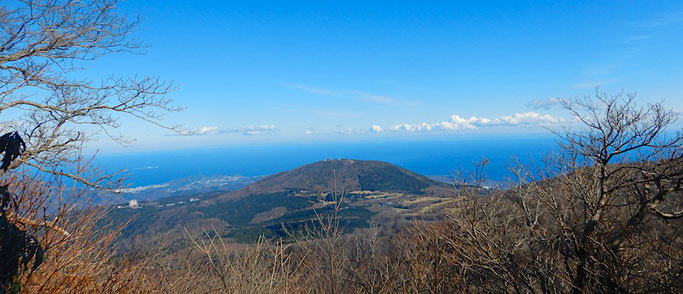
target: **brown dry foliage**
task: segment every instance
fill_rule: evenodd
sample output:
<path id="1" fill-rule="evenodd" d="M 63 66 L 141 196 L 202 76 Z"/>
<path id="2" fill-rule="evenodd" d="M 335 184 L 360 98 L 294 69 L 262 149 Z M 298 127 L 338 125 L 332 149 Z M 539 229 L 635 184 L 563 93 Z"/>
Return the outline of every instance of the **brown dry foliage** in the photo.
<path id="1" fill-rule="evenodd" d="M 55 177 L 46 180 L 38 175 L 16 170 L 17 172 L 5 177 L 5 181 L 10 183 L 10 189 L 15 193 L 17 204 L 9 214 L 9 219 L 35 236 L 46 251 L 45 258 L 37 270 L 24 269 L 16 279 L 12 288 L 27 293 L 128 293 L 135 292 L 146 293 L 155 288 L 156 281 L 152 279 L 150 268 L 147 262 L 141 262 L 133 256 L 122 256 L 116 255 L 112 245 L 116 240 L 121 228 L 126 224 L 112 224 L 104 227 L 100 222 L 108 210 L 91 202 L 96 192 L 88 188 L 68 187 Z"/>

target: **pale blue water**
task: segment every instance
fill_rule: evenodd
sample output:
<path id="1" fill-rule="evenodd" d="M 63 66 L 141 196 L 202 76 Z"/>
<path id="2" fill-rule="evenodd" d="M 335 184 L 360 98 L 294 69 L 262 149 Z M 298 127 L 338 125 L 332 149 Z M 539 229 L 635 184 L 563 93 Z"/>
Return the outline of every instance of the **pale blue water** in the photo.
<path id="1" fill-rule="evenodd" d="M 507 167 L 513 155 L 523 160 L 535 159 L 555 146 L 554 138 L 547 136 L 488 136 L 481 138 L 475 137 L 455 140 L 421 141 L 350 142 L 336 143 L 267 144 L 218 148 L 194 149 L 175 151 L 149 152 L 109 155 L 100 155 L 98 161 L 110 170 L 125 168 L 130 172 L 129 182 L 133 187 L 162 183 L 190 176 L 236 175 L 251 176 L 272 174 L 324 159 L 333 158 L 344 158 L 362 160 L 376 160 L 385 161 L 424 175 L 448 175 L 458 169 L 473 167 L 473 162 L 486 156 L 491 162 L 486 172 L 491 180 L 503 180 L 508 174 Z"/>

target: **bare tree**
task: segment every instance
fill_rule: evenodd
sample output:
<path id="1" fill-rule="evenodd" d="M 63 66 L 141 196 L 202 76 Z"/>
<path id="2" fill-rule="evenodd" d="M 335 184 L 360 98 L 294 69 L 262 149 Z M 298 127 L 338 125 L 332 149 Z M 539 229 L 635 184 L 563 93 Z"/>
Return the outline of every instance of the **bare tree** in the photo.
<path id="1" fill-rule="evenodd" d="M 683 161 L 681 132 L 667 132 L 666 128 L 676 121 L 676 114 L 667 110 L 660 104 L 636 105 L 633 94 L 610 95 L 598 92 L 595 96 L 564 101 L 563 106 L 576 117 L 577 123 L 555 132 L 560 139 L 560 149 L 547 156 L 541 164 L 531 165 L 516 164 L 513 170 L 517 177 L 513 179 L 509 189 L 502 191 L 478 191 L 481 181 L 480 176 L 463 177 L 458 189 L 459 195 L 445 222 L 422 229 L 441 244 L 434 249 L 439 251 L 439 258 L 448 261 L 439 272 L 452 271 L 451 288 L 469 292 L 563 293 L 570 292 L 634 293 L 675 292 L 683 286 L 683 222 Z"/>
<path id="2" fill-rule="evenodd" d="M 572 273 L 574 292 L 578 293 L 590 289 L 630 292 L 640 286 L 633 284 L 638 281 L 632 271 L 640 266 L 646 255 L 657 255 L 647 243 L 663 236 L 673 237 L 670 241 L 658 240 L 680 245 L 680 222 L 668 222 L 683 217 L 682 188 L 683 176 L 682 132 L 666 133 L 666 128 L 676 121 L 678 114 L 667 110 L 659 103 L 641 107 L 634 104 L 635 94 L 622 94 L 612 95 L 596 92 L 596 97 L 563 101 L 563 106 L 582 123 L 579 129 L 557 131 L 566 160 L 557 161 L 562 170 L 572 170 L 571 174 L 559 177 L 573 203 L 564 203 L 571 208 L 554 215 L 565 228 L 565 236 L 572 245 L 567 255 L 577 261 Z M 665 266 L 658 273 L 665 275 L 667 269 L 676 270 Z"/>
<path id="3" fill-rule="evenodd" d="M 72 178 L 90 186 L 101 187 L 112 175 L 92 178 L 84 173 L 84 167 L 74 166 L 69 170 L 65 167 L 78 161 L 78 151 L 83 144 L 102 135 L 124 145 L 132 143 L 131 139 L 114 132 L 120 125 L 120 115 L 129 115 L 174 131 L 181 131 L 179 126 L 168 126 L 160 122 L 166 113 L 180 110 L 167 95 L 175 86 L 154 77 L 111 77 L 101 80 L 79 78 L 76 74 L 84 69 L 88 62 L 112 53 L 142 53 L 143 44 L 127 37 L 138 25 L 138 19 L 129 20 L 116 10 L 117 0 L 20 0 L 0 6 L 0 113 L 5 114 L 0 123 L 0 131 L 17 130 L 25 137 L 27 148 L 21 159 L 14 166 L 26 164 L 42 171 Z"/>
<path id="4" fill-rule="evenodd" d="M 16 130 L 26 143 L 5 148 L 2 179 L 11 189 L 14 205 L 6 211 L 7 219 L 20 228 L 34 236 L 48 252 L 43 263 L 38 271 L 24 271 L 14 278 L 32 292 L 71 292 L 75 289 L 115 289 L 122 285 L 129 285 L 136 273 L 132 271 L 125 278 L 116 270 L 114 255 L 110 246 L 119 234 L 121 225 L 102 228 L 100 222 L 108 210 L 93 204 L 92 199 L 99 193 L 91 189 L 115 189 L 119 183 L 114 174 L 100 171 L 81 155 L 82 147 L 89 142 L 104 137 L 124 145 L 132 144 L 132 140 L 118 133 L 122 117 L 128 115 L 173 131 L 182 132 L 180 126 L 171 126 L 161 123 L 166 114 L 180 110 L 167 95 L 174 89 L 173 85 L 154 77 L 108 77 L 100 80 L 84 78 L 88 64 L 102 56 L 114 53 L 142 53 L 144 45 L 130 38 L 138 23 L 138 19 L 129 20 L 116 9 L 117 0 L 17 0 L 0 3 L 0 129 L 0 133 L 16 137 Z M 67 177 L 81 183 L 68 189 L 64 182 Z M 6 168 L 14 169 L 20 166 L 30 167 L 5 174 Z"/>

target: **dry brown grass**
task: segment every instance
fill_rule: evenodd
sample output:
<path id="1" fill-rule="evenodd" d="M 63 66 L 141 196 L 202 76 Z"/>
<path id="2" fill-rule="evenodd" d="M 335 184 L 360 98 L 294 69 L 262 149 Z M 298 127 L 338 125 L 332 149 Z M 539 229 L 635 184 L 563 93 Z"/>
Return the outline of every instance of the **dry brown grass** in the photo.
<path id="1" fill-rule="evenodd" d="M 127 257 L 117 256 L 112 246 L 124 224 L 112 224 L 104 227 L 100 222 L 107 212 L 104 207 L 93 204 L 94 192 L 89 188 L 69 187 L 54 177 L 46 179 L 24 171 L 5 176 L 5 181 L 10 183 L 10 190 L 14 192 L 17 206 L 9 213 L 9 219 L 36 237 L 46 251 L 45 258 L 37 270 L 24 269 L 15 280 L 12 289 L 27 293 L 147 293 L 156 288 L 156 282 L 150 277 L 151 269 L 147 263 L 141 262 L 131 256 Z"/>
<path id="2" fill-rule="evenodd" d="M 299 264 L 288 251 L 289 247 L 281 243 L 271 244 L 261 237 L 256 244 L 245 248 L 236 248 L 224 242 L 222 238 L 205 232 L 201 237 L 191 238 L 194 245 L 192 249 L 182 254 L 164 257 L 159 262 L 161 276 L 158 290 L 165 293 L 299 293 L 305 284 L 299 268 Z"/>

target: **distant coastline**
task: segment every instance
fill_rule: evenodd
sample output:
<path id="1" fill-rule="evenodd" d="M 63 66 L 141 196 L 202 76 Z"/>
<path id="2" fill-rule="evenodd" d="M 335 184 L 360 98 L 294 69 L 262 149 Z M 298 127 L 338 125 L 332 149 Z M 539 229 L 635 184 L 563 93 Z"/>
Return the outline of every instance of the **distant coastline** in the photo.
<path id="1" fill-rule="evenodd" d="M 232 175 L 248 177 L 273 174 L 327 158 L 350 158 L 362 160 L 379 160 L 391 163 L 421 174 L 445 178 L 451 176 L 454 171 L 461 169 L 472 169 L 473 163 L 485 157 L 491 161 L 486 171 L 490 180 L 498 182 L 509 176 L 507 169 L 512 156 L 524 161 L 538 158 L 556 145 L 552 138 L 545 136 L 524 137 L 504 136 L 498 138 L 487 136 L 480 139 L 425 141 L 407 141 L 364 142 L 261 144 L 261 145 L 198 149 L 102 155 L 97 158 L 99 164 L 109 170 L 127 169 L 129 187 L 134 188 L 153 185 L 158 185 L 188 177 L 199 176 L 223 176 Z"/>

